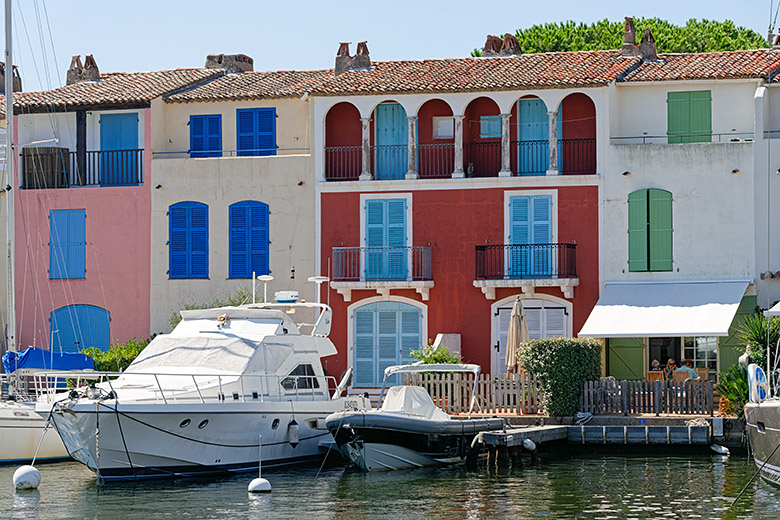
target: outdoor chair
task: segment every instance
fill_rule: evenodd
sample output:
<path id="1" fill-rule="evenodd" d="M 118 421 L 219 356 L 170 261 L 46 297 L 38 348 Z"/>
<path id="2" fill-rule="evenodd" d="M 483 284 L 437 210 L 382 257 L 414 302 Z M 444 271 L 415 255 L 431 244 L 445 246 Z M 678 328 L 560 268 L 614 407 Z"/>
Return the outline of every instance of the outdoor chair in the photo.
<path id="1" fill-rule="evenodd" d="M 646 380 L 651 382 L 656 381 L 662 381 L 664 380 L 664 376 L 662 371 L 648 371 L 646 374 Z"/>
<path id="2" fill-rule="evenodd" d="M 707 368 L 702 368 L 701 367 L 694 369 L 698 372 L 699 379 L 704 381 L 709 380 L 709 369 Z"/>
<path id="3" fill-rule="evenodd" d="M 682 382 L 690 378 L 688 371 L 676 371 L 674 372 L 673 373 L 673 381 L 676 382 Z"/>

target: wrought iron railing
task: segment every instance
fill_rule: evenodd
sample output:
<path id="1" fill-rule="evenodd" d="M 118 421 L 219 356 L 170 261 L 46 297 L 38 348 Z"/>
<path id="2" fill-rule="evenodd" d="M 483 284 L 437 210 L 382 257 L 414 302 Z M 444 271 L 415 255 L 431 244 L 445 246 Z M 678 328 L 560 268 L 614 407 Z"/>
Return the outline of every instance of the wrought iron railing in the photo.
<path id="1" fill-rule="evenodd" d="M 362 163 L 362 146 L 335 146 L 325 148 L 325 179 L 328 181 L 349 181 L 358 180 L 361 171 Z"/>
<path id="2" fill-rule="evenodd" d="M 22 189 L 33 189 L 64 188 L 86 186 L 126 186 L 143 184 L 143 149 L 108 151 L 88 151 L 82 154 L 65 149 L 49 148 L 25 148 L 20 156 Z"/>
<path id="3" fill-rule="evenodd" d="M 405 247 L 340 247 L 332 249 L 333 281 L 394 281 L 401 280 L 412 281 L 431 280 L 431 248 L 423 246 L 409 246 Z"/>
<path id="4" fill-rule="evenodd" d="M 501 142 L 488 142 L 466 143 L 463 146 L 464 162 L 464 169 L 468 175 L 476 177 L 484 177 L 497 176 L 501 168 Z"/>
<path id="5" fill-rule="evenodd" d="M 525 244 L 521 245 L 475 245 L 476 255 L 475 262 L 476 268 L 475 279 L 527 279 L 550 278 L 573 278 L 577 276 L 576 265 L 576 244 Z"/>
<path id="6" fill-rule="evenodd" d="M 446 178 L 451 177 L 454 167 L 454 144 L 450 143 L 436 143 L 434 144 L 420 144 L 418 148 L 419 178 Z"/>
<path id="7" fill-rule="evenodd" d="M 408 146 L 404 144 L 402 145 L 375 145 L 371 147 L 374 161 L 374 178 L 378 180 L 403 179 L 408 171 Z"/>
<path id="8" fill-rule="evenodd" d="M 515 168 L 513 168 L 515 174 L 519 176 L 534 175 L 544 175 L 549 165 L 549 140 L 524 140 L 522 141 L 513 141 L 510 146 L 515 156 L 514 160 Z"/>
<path id="9" fill-rule="evenodd" d="M 583 138 L 581 139 L 562 139 L 558 141 L 559 163 L 559 169 L 562 174 L 596 174 L 596 138 Z"/>

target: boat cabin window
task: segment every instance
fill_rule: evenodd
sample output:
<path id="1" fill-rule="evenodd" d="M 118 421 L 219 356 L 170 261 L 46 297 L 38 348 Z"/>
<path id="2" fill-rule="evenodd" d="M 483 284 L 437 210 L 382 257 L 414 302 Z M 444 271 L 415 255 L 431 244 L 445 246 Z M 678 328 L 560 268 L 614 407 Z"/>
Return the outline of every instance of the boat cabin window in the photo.
<path id="1" fill-rule="evenodd" d="M 300 364 L 285 377 L 281 382 L 281 386 L 287 390 L 302 389 L 312 389 L 320 387 L 319 383 L 314 372 L 313 366 L 310 364 Z"/>

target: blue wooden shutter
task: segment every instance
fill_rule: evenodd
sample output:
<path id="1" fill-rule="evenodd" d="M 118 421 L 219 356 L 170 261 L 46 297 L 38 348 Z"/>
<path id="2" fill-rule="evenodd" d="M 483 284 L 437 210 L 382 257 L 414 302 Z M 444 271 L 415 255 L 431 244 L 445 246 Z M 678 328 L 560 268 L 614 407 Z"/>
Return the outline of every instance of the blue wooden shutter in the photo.
<path id="1" fill-rule="evenodd" d="M 406 203 L 406 199 L 388 199 L 386 206 L 387 210 L 386 227 L 386 246 L 391 249 L 387 249 L 387 262 L 386 267 L 387 277 L 391 279 L 405 279 L 407 276 L 407 233 L 406 214 L 407 210 Z"/>
<path id="2" fill-rule="evenodd" d="M 480 138 L 501 138 L 501 115 L 493 115 L 491 116 L 480 116 Z"/>
<path id="3" fill-rule="evenodd" d="M 354 327 L 354 355 L 353 359 L 354 381 L 354 385 L 359 387 L 364 386 L 377 386 L 376 373 L 375 330 L 373 304 L 369 305 L 355 311 L 353 315 Z"/>
<path id="4" fill-rule="evenodd" d="M 263 108 L 256 109 L 257 125 L 257 147 L 259 151 L 257 155 L 265 156 L 270 155 L 276 155 L 276 113 L 275 108 Z"/>
<path id="5" fill-rule="evenodd" d="M 422 322 L 422 312 L 418 309 L 409 305 L 404 304 L 400 316 L 400 335 L 399 364 L 406 364 L 412 362 L 410 351 L 418 349 L 422 347 L 422 338 L 421 334 Z"/>
<path id="6" fill-rule="evenodd" d="M 185 203 L 178 203 L 170 206 L 168 211 L 169 221 L 169 278 L 188 278 L 188 208 Z"/>
<path id="7" fill-rule="evenodd" d="M 364 239 L 366 248 L 364 261 L 365 271 L 365 276 L 367 280 L 375 280 L 381 278 L 384 273 L 383 264 L 384 250 L 380 249 L 386 245 L 385 238 L 385 214 L 386 200 L 367 200 L 365 204 L 365 235 Z"/>
<path id="8" fill-rule="evenodd" d="M 229 225 L 230 229 L 229 244 L 229 278 L 250 278 L 254 271 L 256 275 L 269 274 L 269 213 L 267 204 L 257 201 L 243 201 L 231 205 L 229 209 Z"/>
<path id="9" fill-rule="evenodd" d="M 509 242 L 511 246 L 509 258 L 510 266 L 509 272 L 511 276 L 522 276 L 528 274 L 530 269 L 530 256 L 528 247 L 516 247 L 518 246 L 530 244 L 532 236 L 531 223 L 531 206 L 530 197 L 524 196 L 510 197 L 510 231 Z"/>
<path id="10" fill-rule="evenodd" d="M 208 206 L 201 203 L 191 203 L 190 240 L 191 278 L 208 278 Z"/>
<path id="11" fill-rule="evenodd" d="M 203 153 L 206 149 L 206 117 L 202 115 L 194 115 L 190 117 L 190 157 L 204 157 Z"/>
<path id="12" fill-rule="evenodd" d="M 49 273 L 49 279 L 79 279 L 85 277 L 86 215 L 85 209 L 77 209 L 73 210 L 50 210 Z"/>
<path id="13" fill-rule="evenodd" d="M 110 346 L 110 313 L 105 309 L 91 305 L 78 304 L 64 307 L 55 310 L 50 313 L 50 321 L 52 344 L 52 348 L 58 351 L 69 352 L 78 352 L 90 347 L 95 347 L 103 351 L 107 351 Z"/>
<path id="14" fill-rule="evenodd" d="M 552 236 L 552 200 L 551 196 L 533 196 L 531 199 L 531 208 L 532 222 L 531 227 L 532 239 L 532 243 L 538 245 L 532 249 L 531 255 L 532 273 L 538 276 L 550 276 L 554 274 L 553 270 L 554 260 L 558 258 L 552 254 L 554 249 L 544 244 L 551 244 Z"/>
<path id="15" fill-rule="evenodd" d="M 377 347 L 377 366 L 375 378 L 378 382 L 383 379 L 385 368 L 398 364 L 399 354 L 399 344 L 398 321 L 399 315 L 394 308 L 397 304 L 381 302 L 377 306 L 377 337 L 376 341 Z M 399 377 L 395 376 L 388 381 L 391 384 L 398 384 L 397 378 Z"/>
<path id="16" fill-rule="evenodd" d="M 248 156 L 257 155 L 256 134 L 256 118 L 254 110 L 250 109 L 237 109 L 237 156 Z"/>
<path id="17" fill-rule="evenodd" d="M 209 152 L 208 157 L 221 157 L 222 153 L 222 139 L 221 116 L 220 114 L 207 116 L 205 128 L 206 148 Z"/>
<path id="18" fill-rule="evenodd" d="M 195 158 L 204 157 L 220 157 L 222 145 L 221 124 L 221 115 L 218 114 L 214 115 L 196 115 L 190 116 L 190 156 Z"/>
<path id="19" fill-rule="evenodd" d="M 233 204 L 229 208 L 229 278 L 248 278 L 252 275 L 249 271 L 249 240 L 248 233 L 247 216 L 249 209 L 247 204 L 241 202 Z"/>
<path id="20" fill-rule="evenodd" d="M 518 170 L 520 174 L 544 174 L 548 168 L 549 162 L 549 119 L 546 106 L 541 99 L 520 99 L 518 103 Z"/>

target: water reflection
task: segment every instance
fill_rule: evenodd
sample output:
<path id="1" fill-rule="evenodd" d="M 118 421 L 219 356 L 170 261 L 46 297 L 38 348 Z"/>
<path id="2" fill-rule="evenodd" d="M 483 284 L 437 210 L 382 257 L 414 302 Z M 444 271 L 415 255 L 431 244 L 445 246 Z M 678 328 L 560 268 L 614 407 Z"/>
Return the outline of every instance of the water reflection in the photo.
<path id="1" fill-rule="evenodd" d="M 98 485 L 91 473 L 75 462 L 40 466 L 43 482 L 39 492 L 15 493 L 10 482 L 14 467 L 0 467 L 0 515 L 4 518 L 147 518 L 168 516 L 179 519 L 208 518 L 356 519 L 390 518 L 483 519 L 502 517 L 527 518 L 727 518 L 780 517 L 780 490 L 760 480 L 753 484 L 732 510 L 728 507 L 756 469 L 744 456 L 725 457 L 708 455 L 641 457 L 581 454 L 554 459 L 544 458 L 540 465 L 527 464 L 520 469 L 469 472 L 463 468 L 453 468 L 366 474 L 336 466 L 327 467 L 317 479 L 317 467 L 264 472 L 274 487 L 271 494 L 249 495 L 245 489 L 253 474 L 220 479 Z"/>

